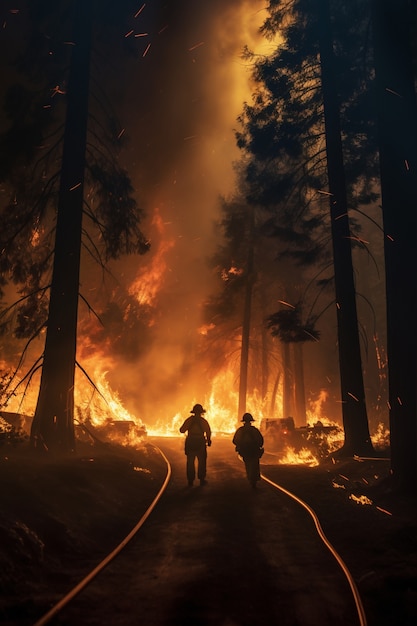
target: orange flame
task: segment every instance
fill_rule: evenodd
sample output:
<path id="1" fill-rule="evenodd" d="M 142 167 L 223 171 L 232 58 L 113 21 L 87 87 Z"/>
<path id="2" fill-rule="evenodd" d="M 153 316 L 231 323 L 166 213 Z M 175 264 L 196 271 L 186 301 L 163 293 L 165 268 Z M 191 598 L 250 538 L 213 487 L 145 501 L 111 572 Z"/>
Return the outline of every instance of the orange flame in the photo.
<path id="1" fill-rule="evenodd" d="M 378 423 L 377 429 L 375 433 L 371 435 L 371 440 L 373 445 L 375 449 L 387 449 L 390 444 L 390 430 L 382 423 Z"/>
<path id="2" fill-rule="evenodd" d="M 301 465 L 307 465 L 311 467 L 319 465 L 319 462 L 312 452 L 306 448 L 303 448 L 297 452 L 296 452 L 294 448 L 288 447 L 283 455 L 280 457 L 279 464 Z"/>
<path id="3" fill-rule="evenodd" d="M 319 419 L 325 425 L 332 425 L 330 421 L 326 417 L 324 413 L 324 405 L 327 400 L 329 395 L 327 391 L 321 388 L 317 400 L 311 400 L 309 409 L 307 409 L 307 421 L 313 424 Z"/>
<path id="4" fill-rule="evenodd" d="M 170 421 L 158 422 L 154 425 L 148 427 L 148 432 L 153 435 L 158 436 L 178 436 L 180 427 L 184 420 L 190 412 L 191 406 L 197 402 L 202 403 L 206 411 L 205 416 L 209 423 L 213 432 L 214 436 L 224 436 L 233 434 L 238 426 L 237 412 L 238 402 L 238 392 L 233 390 L 236 388 L 235 377 L 235 373 L 231 370 L 227 369 L 217 374 L 212 381 L 210 392 L 202 398 L 195 398 L 180 411 L 174 415 Z M 248 397 L 248 403 L 255 407 L 258 403 L 256 396 Z M 253 411 L 257 421 L 261 419 L 262 413 L 257 413 Z"/>
<path id="5" fill-rule="evenodd" d="M 129 294 L 135 297 L 139 304 L 146 304 L 150 306 L 154 306 L 159 292 L 163 283 L 166 272 L 168 267 L 166 257 L 168 252 L 174 245 L 174 240 L 163 237 L 165 229 L 165 225 L 159 213 L 159 211 L 156 207 L 152 223 L 161 237 L 161 241 L 156 251 L 152 256 L 150 264 L 143 267 L 139 272 L 129 289 Z"/>

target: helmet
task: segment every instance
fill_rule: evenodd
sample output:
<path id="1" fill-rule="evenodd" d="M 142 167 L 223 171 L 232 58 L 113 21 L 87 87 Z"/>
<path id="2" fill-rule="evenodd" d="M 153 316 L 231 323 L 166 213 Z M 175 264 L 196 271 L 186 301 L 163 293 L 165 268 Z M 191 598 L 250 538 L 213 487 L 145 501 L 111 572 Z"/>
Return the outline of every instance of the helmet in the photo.
<path id="1" fill-rule="evenodd" d="M 204 408 L 203 408 L 201 404 L 195 404 L 190 412 L 190 413 L 195 414 L 201 414 L 206 412 Z"/>
<path id="2" fill-rule="evenodd" d="M 255 421 L 253 417 L 250 413 L 245 413 L 243 416 L 241 421 L 244 422 L 251 422 Z"/>

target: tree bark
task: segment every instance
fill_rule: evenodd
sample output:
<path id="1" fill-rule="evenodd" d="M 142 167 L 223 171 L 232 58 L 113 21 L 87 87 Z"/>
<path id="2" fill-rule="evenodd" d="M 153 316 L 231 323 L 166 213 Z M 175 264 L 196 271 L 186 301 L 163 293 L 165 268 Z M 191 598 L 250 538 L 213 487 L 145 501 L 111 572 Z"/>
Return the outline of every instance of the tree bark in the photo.
<path id="1" fill-rule="evenodd" d="M 246 404 L 248 377 L 249 349 L 250 338 L 251 312 L 253 284 L 254 279 L 253 275 L 254 267 L 254 249 L 251 242 L 249 246 L 247 266 L 247 277 L 245 289 L 244 309 L 243 313 L 241 354 L 240 365 L 239 390 L 238 413 L 238 423 L 241 419 L 246 410 Z"/>
<path id="2" fill-rule="evenodd" d="M 303 350 L 303 346 L 302 342 L 296 342 L 293 344 L 294 362 L 294 385 L 295 407 L 295 422 L 297 427 L 306 426 L 306 406 L 305 395 L 304 372 Z"/>
<path id="3" fill-rule="evenodd" d="M 388 373 L 392 476 L 398 488 L 415 493 L 417 488 L 417 400 L 416 391 L 417 369 L 417 329 L 416 325 L 417 305 L 417 283 L 416 279 L 417 257 L 417 105 L 411 55 L 412 24 L 416 34 L 416 3 L 405 0 L 372 0 L 372 8 L 379 145 L 381 186 L 384 229 L 384 245 L 386 280 Z"/>
<path id="4" fill-rule="evenodd" d="M 366 408 L 358 325 L 348 212 L 346 186 L 341 135 L 339 106 L 336 88 L 336 73 L 334 67 L 334 57 L 329 4 L 328 0 L 318 0 L 319 38 L 322 86 L 324 109 L 328 177 L 330 197 L 330 210 L 332 234 L 339 351 L 339 361 L 342 401 L 342 413 L 345 436 L 343 451 L 350 455 L 362 455 L 371 453 L 373 449 L 370 437 Z"/>
<path id="5" fill-rule="evenodd" d="M 262 359 L 261 366 L 262 370 L 261 373 L 261 396 L 263 404 L 266 399 L 268 391 L 268 386 L 270 375 L 269 361 L 270 347 L 270 335 L 267 329 L 265 324 L 263 323 L 261 327 L 261 339 Z M 266 304 L 266 300 L 264 292 L 262 290 L 262 303 L 261 310 L 265 311 L 267 307 Z"/>
<path id="6" fill-rule="evenodd" d="M 283 418 L 294 416 L 294 388 L 293 373 L 291 361 L 290 343 L 282 341 L 281 343 L 282 349 L 283 371 Z"/>
<path id="7" fill-rule="evenodd" d="M 92 13 L 92 0 L 78 0 L 75 7 L 74 38 L 67 92 L 67 110 L 57 215 L 55 249 L 47 329 L 39 394 L 31 432 L 31 441 L 34 446 L 49 450 L 71 451 L 75 448 L 74 425 L 74 386 L 77 334 L 77 324 L 84 181 L 88 107 Z"/>
<path id="8" fill-rule="evenodd" d="M 274 416 L 276 412 L 276 400 L 280 382 L 281 376 L 281 371 L 278 371 L 277 375 L 276 375 L 272 392 L 271 397 L 270 407 L 269 408 L 271 417 L 272 416 Z"/>

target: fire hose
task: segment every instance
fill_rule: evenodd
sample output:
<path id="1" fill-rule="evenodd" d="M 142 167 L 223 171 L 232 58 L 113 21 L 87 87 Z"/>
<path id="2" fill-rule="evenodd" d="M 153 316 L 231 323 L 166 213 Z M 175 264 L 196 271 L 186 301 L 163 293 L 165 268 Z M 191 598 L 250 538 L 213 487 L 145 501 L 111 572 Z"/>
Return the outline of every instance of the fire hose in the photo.
<path id="1" fill-rule="evenodd" d="M 351 573 L 341 557 L 329 541 L 323 531 L 317 515 L 311 507 L 297 496 L 271 480 L 261 473 L 261 478 L 272 486 L 279 490 L 294 500 L 304 508 L 309 514 L 313 520 L 319 537 L 335 559 L 341 568 L 345 576 L 351 590 L 354 600 L 359 620 L 360 626 L 367 626 L 367 621 L 365 612 L 361 598 L 358 589 Z"/>
<path id="2" fill-rule="evenodd" d="M 33 625 L 36 626 L 43 626 L 48 623 L 86 587 L 123 549 L 138 532 L 152 512 L 165 491 L 170 480 L 172 471 L 170 463 L 164 453 L 158 448 L 156 448 L 163 458 L 167 466 L 167 473 L 164 481 L 159 491 L 151 504 L 131 531 L 118 546 L 67 594 Z M 297 502 L 308 512 L 314 523 L 319 537 L 335 559 L 341 568 L 351 590 L 353 597 L 359 621 L 360 626 L 367 626 L 367 621 L 363 605 L 355 582 L 345 563 L 326 537 L 322 529 L 318 518 L 313 509 L 297 496 L 271 480 L 261 473 L 261 478 L 269 484 Z"/>
<path id="3" fill-rule="evenodd" d="M 115 549 L 110 553 L 83 579 L 67 594 L 33 625 L 35 626 L 43 626 L 49 622 L 54 617 L 82 591 L 125 547 L 141 528 L 158 503 L 168 484 L 172 474 L 171 466 L 165 454 L 158 448 L 156 448 L 163 458 L 167 466 L 167 473 L 164 481 L 159 491 L 151 504 L 131 531 Z"/>

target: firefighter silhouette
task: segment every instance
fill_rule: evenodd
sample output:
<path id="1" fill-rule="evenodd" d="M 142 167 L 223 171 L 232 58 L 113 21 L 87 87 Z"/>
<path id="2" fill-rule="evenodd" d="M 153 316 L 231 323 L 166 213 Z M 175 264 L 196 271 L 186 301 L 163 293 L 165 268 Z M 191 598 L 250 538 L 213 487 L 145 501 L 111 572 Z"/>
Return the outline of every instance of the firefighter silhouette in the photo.
<path id="1" fill-rule="evenodd" d="M 203 416 L 205 410 L 201 404 L 196 404 L 190 412 L 191 414 L 184 422 L 180 429 L 180 433 L 187 433 L 185 441 L 185 454 L 187 458 L 186 465 L 186 474 L 189 486 L 192 487 L 196 476 L 196 459 L 197 461 L 197 477 L 202 485 L 206 485 L 207 446 L 211 446 L 211 429 L 209 423 Z"/>
<path id="2" fill-rule="evenodd" d="M 256 484 L 260 479 L 260 467 L 259 460 L 263 453 L 263 445 L 264 441 L 263 436 L 259 430 L 251 424 L 254 420 L 253 416 L 249 413 L 245 413 L 242 418 L 244 425 L 238 428 L 233 437 L 233 443 L 237 452 L 242 458 L 244 462 L 248 480 L 252 487 L 256 489 Z"/>

